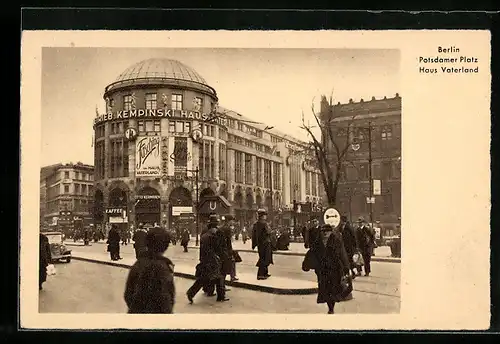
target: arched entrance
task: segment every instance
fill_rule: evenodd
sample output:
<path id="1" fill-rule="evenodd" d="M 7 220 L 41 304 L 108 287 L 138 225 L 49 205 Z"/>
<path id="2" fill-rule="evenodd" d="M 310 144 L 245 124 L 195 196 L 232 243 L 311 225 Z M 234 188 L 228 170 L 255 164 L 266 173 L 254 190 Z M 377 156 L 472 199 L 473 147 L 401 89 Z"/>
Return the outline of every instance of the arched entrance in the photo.
<path id="1" fill-rule="evenodd" d="M 267 191 L 265 196 L 265 205 L 267 208 L 270 213 L 273 210 L 272 197 L 270 192 L 268 191 Z"/>
<path id="2" fill-rule="evenodd" d="M 191 196 L 191 192 L 185 187 L 180 186 L 173 189 L 169 197 L 169 227 L 175 230 L 175 231 L 179 236 L 181 229 L 187 228 L 190 231 L 191 235 L 194 235 L 195 229 L 195 220 L 193 210 L 193 201 Z"/>
<path id="3" fill-rule="evenodd" d="M 234 194 L 234 199 L 233 204 L 235 211 L 235 215 L 236 221 L 240 223 L 242 226 L 244 222 L 243 207 L 244 202 L 243 195 L 239 186 L 235 189 Z"/>
<path id="4" fill-rule="evenodd" d="M 155 189 L 151 187 L 145 187 L 139 191 L 136 196 L 135 207 L 135 214 L 136 226 L 141 224 L 146 225 L 154 225 L 155 223 L 160 224 L 161 198 L 159 192 Z"/>

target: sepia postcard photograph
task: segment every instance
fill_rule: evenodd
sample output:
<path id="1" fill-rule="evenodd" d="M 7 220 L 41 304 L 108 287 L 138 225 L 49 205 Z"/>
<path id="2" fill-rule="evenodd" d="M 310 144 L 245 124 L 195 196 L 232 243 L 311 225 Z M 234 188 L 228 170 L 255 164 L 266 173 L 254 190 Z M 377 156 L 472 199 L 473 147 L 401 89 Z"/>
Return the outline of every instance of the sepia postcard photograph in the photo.
<path id="1" fill-rule="evenodd" d="M 489 256 L 490 166 L 490 35 L 488 31 L 442 31 L 166 31 L 162 32 L 62 31 L 24 31 L 22 39 L 21 128 L 20 327 L 38 329 L 282 329 L 286 330 L 383 329 L 488 329 L 490 316 Z"/>

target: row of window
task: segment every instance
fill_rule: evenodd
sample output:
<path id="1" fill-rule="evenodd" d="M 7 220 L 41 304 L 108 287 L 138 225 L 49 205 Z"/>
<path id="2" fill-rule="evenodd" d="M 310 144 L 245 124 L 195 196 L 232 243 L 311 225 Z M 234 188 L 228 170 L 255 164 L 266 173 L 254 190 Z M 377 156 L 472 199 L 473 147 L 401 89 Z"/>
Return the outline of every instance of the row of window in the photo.
<path id="1" fill-rule="evenodd" d="M 72 173 L 69 172 L 71 171 L 64 171 L 64 179 L 70 179 L 81 180 L 92 181 L 93 179 L 93 175 L 90 173 L 81 172 L 75 171 Z"/>
<path id="2" fill-rule="evenodd" d="M 146 93 L 145 98 L 145 108 L 148 110 L 156 110 L 158 107 L 158 100 L 157 93 Z M 132 94 L 128 94 L 123 96 L 123 110 L 128 111 L 135 109 L 137 107 L 136 99 Z M 181 110 L 184 108 L 183 103 L 183 94 L 172 94 L 171 99 L 171 110 Z M 196 97 L 193 101 L 194 108 L 200 111 L 203 107 L 203 98 Z M 114 105 L 114 100 L 110 99 L 110 106 L 113 107 Z"/>
<path id="3" fill-rule="evenodd" d="M 343 210 L 343 212 L 350 213 L 364 213 L 369 212 L 370 206 L 367 202 L 366 195 L 361 194 L 355 195 L 349 194 L 339 199 L 339 208 Z M 385 214 L 390 213 L 394 211 L 393 194 L 385 194 L 381 196 L 376 196 L 375 202 L 372 206 L 372 210 L 374 215 L 381 214 Z"/>
<path id="4" fill-rule="evenodd" d="M 370 175 L 369 172 L 369 165 L 367 162 L 354 164 L 348 162 L 343 168 L 341 172 L 341 180 L 348 181 L 364 180 L 368 180 Z M 381 164 L 372 164 L 372 179 L 380 179 L 384 180 L 393 179 L 399 179 L 401 175 L 400 167 L 399 167 L 391 161 L 382 161 Z"/>
<path id="5" fill-rule="evenodd" d="M 368 139 L 369 135 L 369 129 L 364 127 L 363 128 L 357 127 L 353 127 L 348 130 L 345 127 L 338 130 L 337 135 L 341 137 L 345 137 L 349 131 L 351 138 L 357 138 L 360 143 Z M 378 127 L 375 133 L 376 137 L 373 137 L 374 140 L 378 137 L 381 141 L 390 140 L 393 138 L 393 125 L 383 125 Z M 375 128 L 372 128 L 372 135 L 374 134 Z"/>
<path id="6" fill-rule="evenodd" d="M 46 207 L 46 213 L 56 213 L 62 210 L 71 210 L 75 212 L 90 212 L 92 207 L 92 200 L 82 199 L 75 199 L 69 202 L 67 201 L 54 200 L 54 201 L 47 202 Z"/>
<path id="7" fill-rule="evenodd" d="M 88 196 L 92 196 L 93 194 L 93 186 L 91 185 L 74 183 L 74 190 L 72 193 L 70 188 L 70 184 L 64 184 L 63 187 L 63 193 L 66 194 L 72 194 Z"/>

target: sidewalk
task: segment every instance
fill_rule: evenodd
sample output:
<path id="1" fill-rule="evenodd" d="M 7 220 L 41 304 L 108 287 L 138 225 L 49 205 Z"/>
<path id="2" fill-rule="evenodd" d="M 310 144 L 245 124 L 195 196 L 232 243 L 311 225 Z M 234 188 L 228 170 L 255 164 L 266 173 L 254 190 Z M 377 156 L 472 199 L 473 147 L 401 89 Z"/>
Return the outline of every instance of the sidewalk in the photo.
<path id="1" fill-rule="evenodd" d="M 375 248 L 375 254 L 372 258 L 372 261 L 385 262 L 397 263 L 401 263 L 401 258 L 391 257 L 391 252 L 389 246 L 382 246 Z M 305 248 L 303 243 L 298 243 L 292 242 L 289 246 L 289 251 L 274 251 L 273 254 L 283 255 L 298 256 L 304 256 L 308 250 Z M 244 244 L 242 240 L 233 240 L 232 243 L 233 249 L 242 252 L 251 252 L 257 254 L 257 250 L 252 250 L 251 245 L 251 240 L 249 240 Z M 199 249 L 199 247 L 195 246 L 195 239 L 191 238 L 190 244 L 189 248 L 195 249 Z"/>
<path id="2" fill-rule="evenodd" d="M 317 293 L 317 284 L 313 282 L 289 278 L 273 276 L 267 280 L 257 280 L 255 274 L 245 273 L 238 273 L 239 280 L 234 282 L 227 280 L 225 285 L 241 288 L 281 295 L 305 295 Z M 104 252 L 100 253 L 86 252 L 73 252 L 72 259 L 90 262 L 125 268 L 129 268 L 136 262 L 135 258 L 129 257 L 125 257 L 121 260 L 117 261 L 111 261 L 109 255 Z M 181 278 L 195 279 L 193 266 L 188 264 L 176 262 L 174 275 Z M 67 246 L 83 246 L 83 243 L 78 243 L 68 242 Z"/>

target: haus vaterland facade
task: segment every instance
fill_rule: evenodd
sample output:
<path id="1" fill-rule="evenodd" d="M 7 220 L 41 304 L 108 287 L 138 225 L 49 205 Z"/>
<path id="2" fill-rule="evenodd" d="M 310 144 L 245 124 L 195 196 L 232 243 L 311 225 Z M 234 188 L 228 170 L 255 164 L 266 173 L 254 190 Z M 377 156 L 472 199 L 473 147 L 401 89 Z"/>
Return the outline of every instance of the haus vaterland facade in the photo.
<path id="1" fill-rule="evenodd" d="M 245 117 L 237 112 L 218 106 L 217 92 L 193 69 L 176 60 L 162 59 L 149 59 L 135 64 L 127 69 L 112 83 L 105 88 L 106 113 L 97 115 L 94 121 L 95 172 L 94 221 L 99 227 L 110 223 L 133 228 L 140 224 L 157 224 L 174 229 L 185 225 L 194 230 L 197 199 L 201 203 L 209 197 L 219 196 L 221 208 L 214 203 L 212 211 L 217 212 L 222 209 L 235 215 L 241 226 L 252 222 L 258 207 L 266 207 L 273 215 L 274 220 L 284 222 L 290 221 L 291 205 L 294 201 L 320 203 L 318 172 L 306 164 L 302 155 L 292 153 L 303 150 L 304 143 Z M 205 214 L 200 214 L 202 226 Z"/>
<path id="2" fill-rule="evenodd" d="M 368 101 L 361 99 L 358 103 L 351 100 L 346 104 L 340 104 L 330 105 L 326 98 L 322 99 L 320 116 L 324 125 L 330 124 L 339 147 L 343 148 L 349 142 L 349 147 L 342 165 L 336 205 L 341 213 L 345 214 L 354 222 L 361 216 L 369 222 L 371 218 L 375 224 L 379 222 L 386 235 L 391 235 L 400 224 L 401 208 L 401 97 L 397 94 L 394 98 L 372 99 Z M 324 140 L 332 161 L 335 161 L 333 145 Z M 349 134 L 349 140 L 345 136 Z"/>

